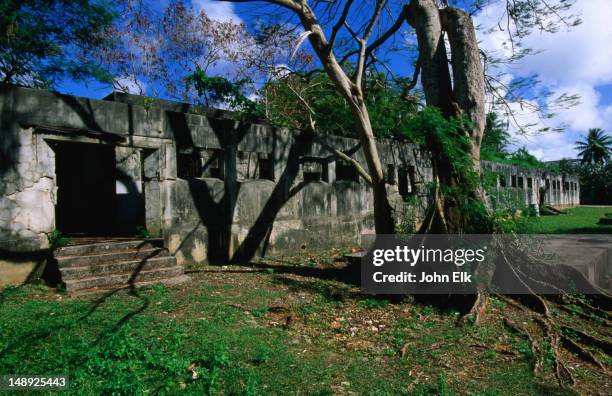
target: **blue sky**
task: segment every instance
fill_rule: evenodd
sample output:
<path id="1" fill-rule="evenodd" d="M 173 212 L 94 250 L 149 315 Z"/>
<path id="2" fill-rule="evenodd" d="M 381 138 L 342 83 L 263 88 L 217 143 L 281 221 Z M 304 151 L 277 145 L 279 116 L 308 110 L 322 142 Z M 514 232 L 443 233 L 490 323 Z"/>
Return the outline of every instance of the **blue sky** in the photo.
<path id="1" fill-rule="evenodd" d="M 537 74 L 542 82 L 542 88 L 556 91 L 580 94 L 581 102 L 578 106 L 560 112 L 554 119 L 546 121 L 547 126 L 566 125 L 564 133 L 555 133 L 522 136 L 515 128 L 511 128 L 515 136 L 516 146 L 524 145 L 539 158 L 549 160 L 576 156 L 572 144 L 587 132 L 588 128 L 599 127 L 612 134 L 612 0 L 577 0 L 574 11 L 581 13 L 582 25 L 553 34 L 535 32 L 526 39 L 528 46 L 543 50 L 539 54 L 526 58 L 519 63 L 501 70 L 509 81 L 513 78 Z M 237 4 L 212 0 L 191 0 L 194 8 L 205 10 L 211 18 L 251 24 L 254 12 L 260 12 L 262 8 L 254 8 L 253 4 Z M 67 80 L 58 87 L 59 91 L 86 97 L 101 98 L 110 92 L 110 88 L 96 83 L 77 83 Z M 504 54 L 505 34 L 499 31 L 487 34 L 479 31 L 480 46 L 490 52 Z M 475 15 L 476 23 L 488 28 L 502 11 L 501 4 L 494 3 Z M 536 115 L 525 111 L 515 104 L 514 108 L 518 119 L 526 123 L 539 122 Z M 410 35 L 410 30 L 406 26 L 406 33 Z"/>

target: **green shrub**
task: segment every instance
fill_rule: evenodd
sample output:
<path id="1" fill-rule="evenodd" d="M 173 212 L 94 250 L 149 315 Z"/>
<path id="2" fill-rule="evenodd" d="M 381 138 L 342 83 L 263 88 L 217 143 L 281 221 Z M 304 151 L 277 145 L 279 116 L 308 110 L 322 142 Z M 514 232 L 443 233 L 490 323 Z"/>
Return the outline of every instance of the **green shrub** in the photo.
<path id="1" fill-rule="evenodd" d="M 50 233 L 47 236 L 48 241 L 50 249 L 54 250 L 67 245 L 71 240 L 72 238 L 69 237 L 64 235 L 60 230 L 55 229 Z"/>

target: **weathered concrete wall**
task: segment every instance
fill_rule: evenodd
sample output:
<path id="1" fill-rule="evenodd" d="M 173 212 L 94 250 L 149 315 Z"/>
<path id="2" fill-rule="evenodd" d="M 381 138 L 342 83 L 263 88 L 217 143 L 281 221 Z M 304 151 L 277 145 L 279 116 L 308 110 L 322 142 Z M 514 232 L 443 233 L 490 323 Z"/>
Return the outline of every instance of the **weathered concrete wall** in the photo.
<path id="1" fill-rule="evenodd" d="M 236 120 L 233 113 L 192 107 L 165 101 L 145 101 L 142 97 L 114 94 L 107 100 L 92 100 L 49 92 L 0 85 L 0 249 L 7 251 L 29 251 L 47 248 L 47 235 L 55 229 L 55 209 L 57 193 L 54 148 L 67 142 L 114 146 L 115 158 L 114 228 L 125 233 L 143 223 L 151 234 L 164 236 L 169 248 L 182 263 L 225 262 L 291 249 L 358 244 L 361 233 L 373 231 L 372 198 L 368 187 L 352 168 L 337 160 L 328 147 L 338 148 L 366 166 L 359 142 L 353 139 L 296 132 Z M 379 147 L 392 203 L 397 213 L 404 213 L 403 201 L 409 197 L 422 208 L 428 201 L 427 184 L 432 179 L 427 157 L 413 145 L 396 141 L 381 141 Z M 500 190 L 513 192 L 526 203 L 539 203 L 540 186 L 550 186 L 545 192 L 547 203 L 566 206 L 578 204 L 578 184 L 574 177 L 546 175 L 536 170 L 525 170 L 505 165 L 486 163 L 482 167 L 499 172 L 498 186 Z M 513 175 L 524 177 L 525 188 L 509 186 Z M 410 213 L 411 221 L 418 222 L 418 211 Z M 505 188 L 501 179 L 508 180 Z"/>
<path id="2" fill-rule="evenodd" d="M 12 142 L 16 146 L 15 160 L 10 164 L 2 165 L 2 176 L 0 180 L 0 237 L 2 241 L 0 247 L 5 247 L 14 250 L 34 250 L 46 247 L 47 242 L 46 233 L 54 229 L 55 182 L 55 170 L 54 153 L 41 136 L 34 134 L 32 128 L 15 128 L 15 138 Z M 7 142 L 2 138 L 3 145 Z"/>
<path id="3" fill-rule="evenodd" d="M 568 175 L 554 174 L 540 169 L 519 167 L 514 165 L 496 163 L 488 161 L 481 161 L 481 170 L 497 173 L 496 187 L 497 191 L 497 205 L 507 205 L 512 199 L 536 208 L 544 203 L 560 208 L 574 207 L 580 204 L 580 184 L 578 175 Z"/>

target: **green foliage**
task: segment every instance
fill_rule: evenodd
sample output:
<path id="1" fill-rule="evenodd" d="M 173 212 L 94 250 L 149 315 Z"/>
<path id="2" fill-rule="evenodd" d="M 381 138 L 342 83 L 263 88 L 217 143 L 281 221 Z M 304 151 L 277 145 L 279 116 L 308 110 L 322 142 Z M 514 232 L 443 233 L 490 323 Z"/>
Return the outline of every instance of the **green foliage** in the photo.
<path id="1" fill-rule="evenodd" d="M 577 168 L 580 179 L 581 198 L 584 203 L 604 205 L 612 205 L 612 160 L 604 164 L 599 164 L 583 165 Z"/>
<path id="2" fill-rule="evenodd" d="M 509 146 L 511 143 L 511 136 L 508 131 L 509 123 L 500 119 L 496 113 L 492 112 L 487 114 L 483 139 L 481 145 L 480 159 L 510 164 L 526 168 L 545 168 L 546 164 L 538 160 L 536 157 L 529 153 L 525 147 L 520 148 L 514 152 L 509 152 Z"/>
<path id="3" fill-rule="evenodd" d="M 422 111 L 418 112 L 408 119 L 407 124 L 407 133 L 417 144 L 432 146 L 431 142 L 440 150 L 439 155 L 442 157 L 451 165 L 453 176 L 464 178 L 468 184 L 465 188 L 472 189 L 477 181 L 477 175 L 473 167 L 471 158 L 467 154 L 470 147 L 470 140 L 464 132 L 465 121 L 454 118 L 447 119 L 442 114 L 439 109 L 432 107 L 425 107 Z"/>
<path id="4" fill-rule="evenodd" d="M 492 226 L 491 220 L 484 203 L 476 199 L 475 192 L 480 188 L 481 180 L 470 156 L 471 143 L 468 136 L 465 132 L 470 126 L 468 120 L 456 118 L 445 118 L 438 108 L 426 107 L 421 111 L 412 116 L 408 121 L 408 132 L 412 140 L 426 147 L 433 148 L 438 163 L 449 167 L 450 174 L 442 176 L 455 182 L 439 186 L 446 202 L 451 204 L 461 212 L 463 232 L 482 233 L 488 232 Z"/>
<path id="5" fill-rule="evenodd" d="M 612 225 L 606 225 L 598 224 L 599 219 L 605 216 L 606 213 L 612 211 L 611 207 L 576 207 L 578 208 L 567 209 L 565 214 L 554 216 L 543 216 L 536 218 L 529 218 L 524 220 L 521 231 L 522 233 L 545 234 L 607 234 L 612 233 Z"/>
<path id="6" fill-rule="evenodd" d="M 260 272 L 249 272 L 223 277 L 195 276 L 189 288 L 146 287 L 135 294 L 119 293 L 99 299 L 55 298 L 53 293 L 37 286 L 0 288 L 0 373 L 32 372 L 70 375 L 70 394 L 89 395 L 175 394 L 196 395 L 221 394 L 325 394 L 350 393 L 383 395 L 406 394 L 537 394 L 536 382 L 527 359 L 512 359 L 473 347 L 474 341 L 487 345 L 518 342 L 520 336 L 509 333 L 501 321 L 491 321 L 478 327 L 456 326 L 457 312 L 440 310 L 408 301 L 389 303 L 382 308 L 367 309 L 363 296 L 354 295 L 352 287 L 340 282 L 293 274 L 294 287 L 286 288 L 285 278 Z M 254 321 L 249 313 L 253 308 L 277 305 L 281 298 L 295 321 L 289 328 L 275 324 L 281 317 L 270 317 Z M 443 370 L 434 362 L 444 361 L 455 367 L 470 367 L 487 359 L 477 378 L 470 378 L 455 370 Z M 347 289 L 342 301 L 332 297 Z M 338 329 L 329 326 L 335 320 L 343 325 Z M 586 366 L 587 373 L 598 373 Z M 548 366 L 546 375 L 553 374 Z M 281 264 L 293 269 L 290 263 Z"/>
<path id="7" fill-rule="evenodd" d="M 523 214 L 528 213 L 529 208 L 525 203 L 520 192 L 510 189 L 497 190 L 497 177 L 500 175 L 496 172 L 485 171 L 481 173 L 481 183 L 488 195 L 491 206 L 491 220 L 492 228 L 497 231 L 503 233 L 521 233 L 525 232 L 527 219 Z"/>
<path id="8" fill-rule="evenodd" d="M 529 341 L 523 340 L 521 340 L 518 345 L 518 350 L 530 364 L 534 364 L 534 359 L 535 357 L 531 348 Z"/>
<path id="9" fill-rule="evenodd" d="M 419 199 L 417 195 L 411 195 L 413 194 L 404 197 L 404 202 L 401 208 L 401 212 L 398 217 L 399 219 L 398 224 L 396 224 L 395 229 L 396 233 L 401 234 L 411 234 L 416 232 L 416 222 L 418 218 L 419 208 Z"/>
<path id="10" fill-rule="evenodd" d="M 492 220 L 494 229 L 501 233 L 509 234 L 512 233 L 526 233 L 528 229 L 528 218 L 522 215 L 523 211 L 519 212 L 514 206 L 509 208 L 495 211 Z"/>
<path id="11" fill-rule="evenodd" d="M 243 93 L 243 89 L 251 81 L 244 79 L 233 82 L 223 77 L 217 76 L 209 76 L 202 69 L 198 68 L 195 72 L 187 77 L 186 82 L 187 86 L 193 86 L 196 90 L 206 106 L 213 105 L 218 106 L 222 104 L 228 105 L 231 109 L 249 114 L 254 113 L 257 109 L 257 104 L 248 98 Z"/>
<path id="12" fill-rule="evenodd" d="M 267 306 L 261 306 L 252 310 L 251 312 L 255 318 L 263 318 L 268 313 L 269 309 Z"/>
<path id="13" fill-rule="evenodd" d="M 449 391 L 444 375 L 439 375 L 435 382 L 420 384 L 417 385 L 411 395 L 418 396 L 426 396 L 430 395 L 443 396 L 451 396 L 456 393 Z"/>
<path id="14" fill-rule="evenodd" d="M 135 229 L 136 231 L 136 236 L 137 236 L 141 238 L 147 239 L 152 237 L 151 233 L 145 227 L 141 225 L 137 225 Z"/>
<path id="15" fill-rule="evenodd" d="M 143 107 L 148 111 L 152 106 L 154 102 L 154 99 L 149 97 L 144 97 L 143 100 Z"/>
<path id="16" fill-rule="evenodd" d="M 387 299 L 373 298 L 366 298 L 360 302 L 361 304 L 370 309 L 379 309 L 383 308 L 389 304 L 389 300 Z"/>
<path id="17" fill-rule="evenodd" d="M 112 3 L 105 0 L 0 0 L 0 78 L 3 82 L 36 87 L 51 87 L 59 80 L 65 77 L 80 80 L 92 77 L 109 83 L 111 79 L 107 73 L 87 56 L 108 43 L 105 33 L 110 27 L 116 15 Z"/>
<path id="18" fill-rule="evenodd" d="M 513 165 L 525 168 L 531 168 L 548 169 L 548 165 L 540 161 L 528 151 L 524 146 L 509 154 L 492 153 L 486 150 L 481 158 L 482 159 L 507 164 Z"/>
<path id="19" fill-rule="evenodd" d="M 177 353 L 184 336 L 184 330 L 174 322 L 170 321 L 159 329 L 165 336 L 158 339 L 145 340 L 137 335 L 129 323 L 122 326 L 118 329 L 104 334 L 96 346 L 90 349 L 85 358 L 82 371 L 78 371 L 74 379 L 78 383 L 85 383 L 87 377 L 94 376 L 100 376 L 105 379 L 102 384 L 102 394 L 144 394 L 148 386 L 152 383 L 156 385 L 158 394 L 172 394 L 172 390 L 176 389 L 179 380 L 188 380 L 187 373 L 185 369 L 189 364 L 188 360 Z M 149 385 L 142 380 L 146 378 Z"/>
<path id="20" fill-rule="evenodd" d="M 510 155 L 510 163 L 520 166 L 529 167 L 537 167 L 541 168 L 544 167 L 544 164 L 531 154 L 528 151 L 525 147 L 521 147 L 515 152 Z"/>
<path id="21" fill-rule="evenodd" d="M 313 116 L 318 129 L 323 132 L 335 135 L 357 137 L 357 129 L 354 115 L 344 99 L 338 93 L 334 85 L 325 73 L 318 72 L 303 76 L 295 74 L 291 74 L 267 84 L 262 91 L 262 106 L 265 110 L 265 115 L 274 125 L 298 129 L 307 129 L 310 125 L 310 116 Z M 405 137 L 407 132 L 407 121 L 411 113 L 416 112 L 416 104 L 405 97 L 400 84 L 386 79 L 383 75 L 369 74 L 366 78 L 364 84 L 365 99 L 373 129 L 377 137 Z"/>
<path id="22" fill-rule="evenodd" d="M 612 136 L 605 133 L 605 131 L 600 128 L 591 128 L 584 140 L 580 140 L 575 142 L 577 150 L 581 150 L 578 155 L 581 157 L 583 164 L 594 164 L 601 165 L 609 161 L 612 156 Z"/>
<path id="23" fill-rule="evenodd" d="M 55 229 L 50 233 L 47 236 L 48 241 L 50 249 L 54 250 L 67 245 L 71 240 L 72 238 L 69 237 L 64 235 L 60 230 Z"/>
<path id="24" fill-rule="evenodd" d="M 497 173 L 485 172 L 479 175 L 474 166 L 470 155 L 471 143 L 465 131 L 469 129 L 469 123 L 461 119 L 444 117 L 438 109 L 426 107 L 420 112 L 411 116 L 407 123 L 410 139 L 423 146 L 433 148 L 438 163 L 450 167 L 450 175 L 442 175 L 453 180 L 440 188 L 444 199 L 460 212 L 462 220 L 462 232 L 483 233 L 494 231 L 505 233 L 520 233 L 526 231 L 526 220 L 524 214 L 529 213 L 523 200 L 516 191 L 497 190 Z M 488 115 L 487 137 L 482 144 L 486 158 L 519 166 L 545 168 L 544 164 L 528 152 L 524 147 L 511 154 L 506 149 L 509 139 L 506 125 L 500 122 L 495 114 Z M 488 194 L 492 207 L 490 211 L 475 193 L 479 189 L 484 189 Z"/>
<path id="25" fill-rule="evenodd" d="M 504 159 L 508 157 L 508 147 L 510 143 L 510 135 L 508 131 L 508 122 L 505 122 L 499 119 L 497 113 L 491 112 L 487 114 L 483 139 L 481 145 L 481 159 L 496 161 L 500 159 Z"/>

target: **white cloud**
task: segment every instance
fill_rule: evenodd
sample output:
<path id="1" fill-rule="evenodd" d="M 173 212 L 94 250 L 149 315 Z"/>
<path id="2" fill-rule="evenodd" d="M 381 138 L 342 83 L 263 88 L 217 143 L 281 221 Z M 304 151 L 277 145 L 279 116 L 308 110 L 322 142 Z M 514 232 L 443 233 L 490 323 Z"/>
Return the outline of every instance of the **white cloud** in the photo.
<path id="1" fill-rule="evenodd" d="M 585 83 L 575 84 L 570 84 L 560 87 L 564 91 L 574 93 L 580 95 L 580 103 L 576 106 L 570 108 L 559 112 L 556 119 L 568 125 L 571 130 L 580 131 L 586 131 L 590 128 L 602 124 L 603 120 L 602 108 L 598 107 L 601 95 L 596 91 L 593 85 L 589 85 Z"/>
<path id="2" fill-rule="evenodd" d="M 216 0 L 192 0 L 192 4 L 196 11 L 200 12 L 204 11 L 209 18 L 224 22 L 230 21 L 237 24 L 243 23 L 243 21 L 235 11 L 233 3 Z"/>
<path id="3" fill-rule="evenodd" d="M 554 119 L 546 121 L 547 126 L 567 125 L 569 129 L 562 133 L 553 133 L 531 137 L 516 136 L 519 146 L 525 144 L 528 149 L 542 159 L 551 160 L 563 157 L 575 157 L 574 143 L 577 139 L 586 134 L 589 128 L 600 127 L 612 133 L 612 106 L 603 104 L 597 86 L 612 84 L 612 8 L 609 0 L 577 0 L 574 10 L 581 14 L 582 24 L 571 29 L 563 29 L 555 34 L 535 32 L 525 39 L 525 46 L 543 51 L 525 58 L 518 63 L 504 69 L 506 80 L 512 77 L 523 77 L 537 74 L 544 87 L 558 93 L 566 92 L 581 95 L 580 104 L 570 109 L 557 111 L 558 115 Z M 498 56 L 509 55 L 510 48 L 506 33 L 499 30 L 486 33 L 485 29 L 495 24 L 503 13 L 502 2 L 497 2 L 481 11 L 475 18 L 477 25 L 486 28 L 478 33 L 482 48 Z M 539 122 L 541 126 L 545 126 L 534 114 L 530 114 L 513 105 L 514 110 L 519 110 L 518 118 L 526 122 Z"/>
<path id="4" fill-rule="evenodd" d="M 576 8 L 581 11 L 583 22 L 582 24 L 569 30 L 563 30 L 555 34 L 541 34 L 537 33 L 530 36 L 526 42 L 528 46 L 545 49 L 540 53 L 525 59 L 523 70 L 527 73 L 533 72 L 539 73 L 543 81 L 553 83 L 561 81 L 576 81 L 581 83 L 596 84 L 606 83 L 612 81 L 612 17 L 612 8 L 609 0 L 579 0 L 576 4 Z"/>

